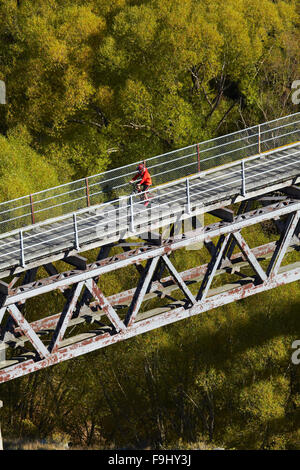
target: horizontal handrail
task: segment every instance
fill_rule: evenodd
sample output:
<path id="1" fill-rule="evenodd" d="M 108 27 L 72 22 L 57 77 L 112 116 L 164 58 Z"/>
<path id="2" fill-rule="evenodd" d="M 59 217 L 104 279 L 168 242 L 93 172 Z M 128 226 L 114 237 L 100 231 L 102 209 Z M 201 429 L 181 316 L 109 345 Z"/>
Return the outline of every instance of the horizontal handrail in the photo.
<path id="1" fill-rule="evenodd" d="M 266 149 L 279 147 L 283 144 L 291 143 L 292 137 L 298 133 L 300 138 L 299 118 L 300 112 L 283 117 L 196 144 L 172 151 L 147 159 L 147 166 L 152 173 L 155 186 L 176 180 L 182 175 L 186 177 L 199 171 L 199 166 L 206 169 L 218 166 L 225 160 L 231 162 L 237 159 L 247 158 L 256 153 L 262 153 Z M 97 206 L 104 203 L 112 191 L 124 191 L 128 184 L 127 178 L 134 174 L 137 163 L 127 165 L 72 182 L 64 184 L 5 202 L 0 203 L 0 233 L 6 233 L 19 228 L 29 226 L 32 222 L 36 223 L 82 210 L 87 206 Z M 154 172 L 162 166 L 165 171 Z M 270 133 L 276 134 L 269 138 Z"/>
<path id="2" fill-rule="evenodd" d="M 174 207 L 175 203 L 180 202 L 179 206 L 179 210 L 185 210 L 185 204 L 189 209 L 198 205 L 200 197 L 210 192 L 229 186 L 239 185 L 235 191 L 239 188 L 242 195 L 247 191 L 247 181 L 272 172 L 295 165 L 299 165 L 299 161 L 284 162 L 286 155 L 274 156 L 270 161 L 277 163 L 273 168 L 261 171 L 260 167 L 265 164 L 265 161 L 261 161 L 261 155 L 238 161 L 226 166 L 226 168 L 234 168 L 242 164 L 242 170 L 231 171 L 229 176 L 239 174 L 239 177 L 221 184 L 212 184 L 212 188 L 193 190 L 204 182 L 195 182 L 190 186 L 190 182 L 195 179 L 195 175 L 183 179 L 178 182 L 177 187 L 167 191 L 170 183 L 158 189 L 154 188 L 148 191 L 152 195 L 152 202 L 159 202 L 155 208 L 160 210 L 171 203 Z M 19 231 L 19 238 L 5 243 L 5 247 L 15 245 L 16 249 L 0 254 L 0 258 L 7 258 L 11 255 L 17 254 L 20 265 L 25 266 L 26 260 L 26 255 L 38 247 L 55 243 L 59 244 L 64 238 L 69 250 L 73 246 L 80 251 L 80 238 L 83 233 L 94 229 L 98 230 L 102 227 L 107 226 L 109 221 L 114 217 L 106 217 L 106 220 L 99 221 L 97 220 L 101 214 L 99 212 L 84 218 L 80 218 L 80 214 L 70 214 L 65 216 L 60 227 L 50 227 L 43 232 L 39 233 L 30 233 L 38 227 L 33 225 L 29 228 Z M 130 227 L 134 229 L 134 217 L 141 216 L 149 211 L 147 208 L 140 208 L 140 203 L 138 199 L 143 192 L 137 196 L 131 195 L 130 198 L 124 199 L 124 205 L 121 207 L 113 207 L 112 203 L 108 202 L 98 206 L 97 211 L 108 209 L 105 214 L 118 214 L 117 220 L 119 225 L 116 231 L 124 231 L 129 232 Z M 160 200 L 163 195 L 162 191 L 166 191 L 166 195 L 177 194 L 173 200 L 164 202 Z M 225 176 L 221 174 L 204 181 L 214 183 Z M 290 155 L 299 159 L 300 151 L 296 150 Z M 51 236 L 51 233 L 59 230 L 63 230 L 65 232 L 58 235 Z M 90 225 L 82 227 L 81 224 L 94 220 L 96 221 Z M 189 188 L 195 192 L 191 195 L 189 191 L 186 192 L 187 182 Z M 196 203 L 191 200 L 196 196 L 198 200 Z M 251 170 L 256 170 L 254 174 L 249 174 Z M 290 149 L 294 147 L 286 147 L 283 149 Z M 38 226 L 47 225 L 45 222 Z M 283 164 L 277 164 L 282 160 Z M 188 199 L 185 202 L 185 194 Z M 115 200 L 114 203 L 119 202 L 119 200 Z M 220 171 L 220 169 L 215 169 L 215 171 Z M 33 240 L 33 244 L 28 243 Z M 135 209 L 139 208 L 138 213 Z M 133 202 L 135 197 L 137 200 Z M 158 212 L 158 220 L 160 215 Z M 35 243 L 33 239 L 37 239 Z M 2 243 L 0 247 L 4 247 Z M 120 210 L 123 211 L 120 215 Z"/>

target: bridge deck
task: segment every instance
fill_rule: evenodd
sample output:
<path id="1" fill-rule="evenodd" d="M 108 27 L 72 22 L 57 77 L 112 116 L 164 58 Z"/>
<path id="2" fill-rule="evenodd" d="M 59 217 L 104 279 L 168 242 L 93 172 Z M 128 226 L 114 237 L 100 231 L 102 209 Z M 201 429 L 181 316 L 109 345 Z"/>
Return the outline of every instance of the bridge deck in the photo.
<path id="1" fill-rule="evenodd" d="M 24 260 L 27 266 L 34 262 L 38 265 L 44 264 L 53 256 L 59 254 L 69 254 L 75 251 L 82 251 L 133 235 L 145 232 L 151 222 L 151 228 L 155 229 L 166 225 L 166 218 L 179 216 L 183 219 L 189 216 L 187 208 L 187 188 L 185 179 L 158 187 L 152 193 L 151 203 L 146 209 L 142 202 L 135 196 L 133 206 L 128 205 L 128 198 L 122 198 L 109 204 L 92 207 L 88 210 L 80 211 L 76 214 L 77 227 L 74 233 L 74 220 L 72 215 L 24 228 L 21 241 L 19 229 L 2 235 L 0 239 L 0 277 L 6 275 L 8 270 L 24 269 Z M 271 153 L 244 160 L 246 189 L 247 193 L 244 197 L 251 197 L 256 192 L 267 193 L 273 190 L 299 181 L 300 169 L 300 143 L 292 146 L 276 150 Z M 235 163 L 204 172 L 189 179 L 189 192 L 190 196 L 189 209 L 195 215 L 232 202 L 241 195 L 241 163 Z M 132 208 L 133 210 L 134 230 L 132 224 Z M 21 243 L 23 247 L 23 260 L 21 250 Z M 76 248 L 76 238 L 78 243 Z"/>

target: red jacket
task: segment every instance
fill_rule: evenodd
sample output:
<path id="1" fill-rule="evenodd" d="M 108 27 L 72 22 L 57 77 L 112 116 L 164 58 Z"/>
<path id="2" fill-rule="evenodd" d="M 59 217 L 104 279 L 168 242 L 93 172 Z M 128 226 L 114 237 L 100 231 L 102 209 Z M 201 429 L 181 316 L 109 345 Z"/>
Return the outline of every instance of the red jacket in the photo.
<path id="1" fill-rule="evenodd" d="M 134 181 L 139 178 L 142 178 L 139 184 L 144 184 L 148 186 L 152 185 L 152 180 L 148 170 L 146 168 L 142 176 L 138 173 L 138 174 L 134 176 L 132 180 Z"/>

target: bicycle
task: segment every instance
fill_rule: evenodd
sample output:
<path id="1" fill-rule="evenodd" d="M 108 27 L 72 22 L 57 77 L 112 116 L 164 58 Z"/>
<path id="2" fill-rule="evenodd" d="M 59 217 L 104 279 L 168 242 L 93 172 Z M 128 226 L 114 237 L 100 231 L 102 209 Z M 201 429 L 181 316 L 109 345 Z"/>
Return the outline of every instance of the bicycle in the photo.
<path id="1" fill-rule="evenodd" d="M 129 183 L 133 186 L 132 190 L 131 195 L 139 196 L 139 198 L 144 204 L 146 207 L 151 201 L 152 197 L 150 197 L 149 198 L 147 188 L 146 191 L 144 191 L 142 190 L 140 185 L 138 184 L 140 183 L 132 182 L 134 183 Z"/>

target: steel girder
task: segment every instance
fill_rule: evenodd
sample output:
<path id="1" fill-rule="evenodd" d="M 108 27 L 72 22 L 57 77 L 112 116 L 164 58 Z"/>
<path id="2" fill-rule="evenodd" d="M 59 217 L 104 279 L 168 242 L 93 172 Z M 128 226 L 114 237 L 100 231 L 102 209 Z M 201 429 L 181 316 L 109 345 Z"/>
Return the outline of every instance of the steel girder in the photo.
<path id="1" fill-rule="evenodd" d="M 1 282 L 0 335 L 0 382 L 4 382 L 43 368 L 149 331 L 154 329 L 226 304 L 300 279 L 300 259 L 292 264 L 283 266 L 283 260 L 287 253 L 300 251 L 299 230 L 300 203 L 294 191 L 292 200 L 289 196 L 271 199 L 272 204 L 249 211 L 249 203 L 243 205 L 232 219 L 225 212 L 223 220 L 193 231 L 174 236 L 155 245 L 146 242 L 134 244 L 120 240 L 120 245 L 125 251 L 109 257 L 110 246 L 102 247 L 95 263 L 87 264 L 80 260 L 71 260 L 78 268 L 59 274 L 52 264 L 44 268 L 51 276 L 35 281 L 36 270 L 28 271 L 21 286 L 15 286 L 18 281 L 17 276 L 8 283 Z M 24 309 L 27 300 L 57 290 L 65 296 L 65 305 L 61 313 L 30 322 L 25 316 Z M 124 269 L 131 265 L 138 266 L 140 278 L 136 288 L 106 297 L 101 288 L 101 277 L 109 272 Z M 179 249 L 185 248 L 200 241 L 204 241 L 211 258 L 208 263 L 179 273 L 169 255 Z M 261 222 L 280 219 L 281 234 L 278 240 L 255 248 L 250 248 L 241 231 Z M 142 311 L 143 301 L 155 298 L 172 301 L 147 311 Z M 212 288 L 215 277 L 222 279 L 223 274 L 240 274 L 217 288 Z M 94 329 L 73 335 L 67 333 L 73 326 L 93 324 Z M 171 296 L 172 292 L 181 292 L 183 297 L 179 299 Z M 169 276 L 162 279 L 163 267 L 169 271 Z M 236 245 L 241 249 L 239 253 L 232 254 Z M 246 267 L 251 269 L 251 275 L 242 272 Z M 261 261 L 267 262 L 267 268 L 262 267 Z M 216 246 L 212 241 L 218 239 Z M 222 211 L 217 216 L 222 217 Z"/>

